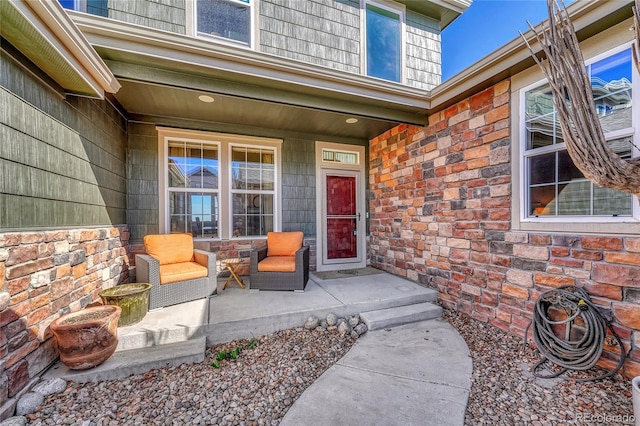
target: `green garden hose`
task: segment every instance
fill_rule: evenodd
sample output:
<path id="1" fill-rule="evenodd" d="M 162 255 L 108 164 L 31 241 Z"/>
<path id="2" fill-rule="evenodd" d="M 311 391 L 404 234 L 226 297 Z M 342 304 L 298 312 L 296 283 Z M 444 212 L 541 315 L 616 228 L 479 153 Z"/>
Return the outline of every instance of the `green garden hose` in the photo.
<path id="1" fill-rule="evenodd" d="M 615 369 L 603 375 L 593 378 L 579 378 L 574 380 L 581 382 L 601 379 L 614 375 L 624 364 L 626 356 L 622 342 L 617 334 L 608 321 L 591 301 L 588 294 L 584 289 L 573 286 L 564 286 L 559 288 L 542 293 L 536 302 L 531 323 L 525 328 L 524 341 L 525 346 L 527 342 L 528 329 L 532 326 L 533 339 L 543 358 L 533 368 L 533 373 L 535 377 L 552 378 L 557 377 L 569 370 L 581 371 L 588 370 L 596 365 L 603 351 L 607 327 L 615 338 L 621 351 L 620 359 Z M 548 360 L 561 368 L 558 372 L 548 375 L 541 375 L 536 370 Z M 566 318 L 554 320 L 550 316 L 550 309 L 565 311 Z M 554 325 L 558 329 L 563 327 L 565 331 L 565 336 L 560 338 L 554 330 Z M 577 327 L 582 331 L 573 335 L 572 330 Z M 583 324 L 576 325 L 577 318 L 582 318 Z"/>

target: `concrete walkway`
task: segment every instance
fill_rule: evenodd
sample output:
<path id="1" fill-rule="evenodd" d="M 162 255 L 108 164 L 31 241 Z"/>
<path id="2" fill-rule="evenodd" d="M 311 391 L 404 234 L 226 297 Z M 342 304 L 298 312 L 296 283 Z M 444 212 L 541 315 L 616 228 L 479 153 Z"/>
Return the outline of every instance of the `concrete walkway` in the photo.
<path id="1" fill-rule="evenodd" d="M 427 305 L 436 300 L 437 294 L 431 290 L 399 277 L 384 273 L 326 280 L 312 275 L 304 293 L 262 291 L 258 292 L 232 286 L 224 290 L 219 286 L 218 296 L 169 307 L 148 313 L 143 322 L 119 329 L 119 346 L 117 352 L 103 364 L 90 370 L 72 371 L 59 362 L 44 375 L 79 382 L 117 379 L 170 365 L 203 361 L 206 347 L 222 342 L 260 336 L 278 330 L 302 326 L 310 314 L 321 317 L 331 312 L 339 316 L 363 314 L 363 318 L 383 317 L 386 321 L 397 315 L 398 324 L 416 321 L 406 325 L 385 325 L 383 329 L 369 331 L 359 339 L 345 357 L 327 371 L 303 393 L 290 409 L 281 424 L 290 426 L 355 425 L 462 425 L 469 393 L 472 365 L 467 346 L 454 328 L 440 318 L 440 308 L 428 310 L 429 316 L 403 315 L 403 309 Z"/>
<path id="2" fill-rule="evenodd" d="M 315 381 L 292 406 L 282 421 L 281 426 L 386 425 L 413 425 L 430 426 L 463 425 L 471 383 L 472 363 L 467 345 L 454 328 L 444 320 L 436 319 L 370 332 L 361 337 L 347 355 Z"/>

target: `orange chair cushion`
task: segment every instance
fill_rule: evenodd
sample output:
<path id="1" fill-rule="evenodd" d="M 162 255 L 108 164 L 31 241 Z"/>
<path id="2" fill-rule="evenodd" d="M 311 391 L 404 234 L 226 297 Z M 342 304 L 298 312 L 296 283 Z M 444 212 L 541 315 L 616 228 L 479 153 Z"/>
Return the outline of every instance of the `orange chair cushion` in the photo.
<path id="1" fill-rule="evenodd" d="M 158 235 L 146 235 L 144 238 L 144 245 L 147 254 L 157 259 L 161 265 L 165 265 L 184 262 L 191 262 L 193 259 L 193 237 L 189 234 L 160 234 Z"/>
<path id="2" fill-rule="evenodd" d="M 161 284 L 168 284 L 176 282 L 206 277 L 208 276 L 208 272 L 207 268 L 194 262 L 184 262 L 182 263 L 178 263 L 163 265 L 160 266 L 160 280 Z"/>
<path id="3" fill-rule="evenodd" d="M 267 256 L 294 256 L 296 252 L 302 247 L 303 239 L 303 233 L 299 231 L 295 231 L 291 232 L 269 232 L 267 235 Z"/>
<path id="4" fill-rule="evenodd" d="M 263 272 L 295 272 L 295 256 L 270 256 L 265 258 L 265 259 L 258 263 L 258 271 Z"/>

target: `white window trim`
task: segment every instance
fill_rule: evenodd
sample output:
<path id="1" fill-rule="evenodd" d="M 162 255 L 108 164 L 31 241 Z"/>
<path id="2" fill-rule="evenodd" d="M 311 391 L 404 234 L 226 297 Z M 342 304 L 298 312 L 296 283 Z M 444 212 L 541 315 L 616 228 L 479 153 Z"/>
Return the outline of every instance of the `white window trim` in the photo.
<path id="1" fill-rule="evenodd" d="M 358 204 L 363 212 L 361 224 L 358 232 L 359 238 L 358 243 L 362 251 L 362 259 L 358 262 L 349 263 L 355 267 L 365 267 L 367 262 L 367 237 L 366 226 L 369 215 L 364 182 L 367 171 L 365 161 L 365 146 L 347 145 L 330 142 L 316 141 L 315 149 L 316 175 L 315 179 L 316 185 L 316 218 L 317 234 L 316 243 L 317 247 L 316 266 L 317 271 L 324 271 L 344 269 L 345 263 L 337 263 L 329 264 L 323 263 L 324 255 L 326 250 L 325 234 L 326 212 L 324 211 L 326 192 L 322 190 L 325 184 L 323 177 L 323 172 L 328 170 L 337 171 L 350 171 L 359 172 L 363 181 L 358 183 Z M 328 162 L 323 160 L 323 150 L 330 150 L 356 154 L 358 158 L 358 164 Z"/>
<path id="2" fill-rule="evenodd" d="M 360 35 L 362 50 L 360 65 L 362 71 L 362 75 L 386 81 L 392 81 L 368 75 L 367 62 L 367 47 L 366 8 L 368 4 L 381 8 L 400 15 L 401 32 L 400 43 L 400 79 L 399 84 L 406 84 L 406 5 L 389 0 L 361 0 L 361 33 Z"/>
<path id="3" fill-rule="evenodd" d="M 274 186 L 274 231 L 282 230 L 281 215 L 282 198 L 281 181 L 282 170 L 281 163 L 281 146 L 283 141 L 279 139 L 201 131 L 176 129 L 157 126 L 158 136 L 158 191 L 159 233 L 170 233 L 168 193 L 168 164 L 167 160 L 168 152 L 168 140 L 175 139 L 215 145 L 219 146 L 219 185 L 218 189 L 220 209 L 218 213 L 220 231 L 217 238 L 198 238 L 197 241 L 246 240 L 263 239 L 267 236 L 249 236 L 233 237 L 233 233 L 230 228 L 232 212 L 231 207 L 231 147 L 236 146 L 269 148 L 274 150 L 275 179 Z"/>
<path id="4" fill-rule="evenodd" d="M 529 156 L 526 149 L 527 133 L 525 124 L 526 104 L 526 93 L 547 83 L 548 79 L 544 78 L 519 89 L 519 108 L 517 122 L 519 138 L 518 152 L 513 154 L 518 156 L 519 199 L 518 200 L 520 229 L 529 231 L 545 230 L 551 230 L 585 232 L 612 232 L 616 233 L 618 229 L 623 232 L 619 225 L 631 223 L 636 224 L 640 223 L 640 204 L 637 196 L 632 197 L 632 215 L 620 217 L 606 216 L 550 216 L 528 217 L 527 213 L 528 181 L 526 160 Z M 634 95 L 632 100 L 633 118 L 632 127 L 604 134 L 607 139 L 633 134 L 634 145 L 632 155 L 637 158 L 640 154 L 636 147 L 640 145 L 640 117 L 637 113 L 640 109 L 640 76 L 637 69 L 632 62 L 632 90 Z M 585 60 L 585 67 L 630 48 L 632 43 L 626 43 Z M 536 149 L 536 154 L 541 154 L 547 152 L 555 152 L 563 148 L 565 143 Z M 598 225 L 607 225 L 611 225 L 605 228 Z M 626 232 L 632 231 L 626 227 Z M 589 227 L 590 223 L 596 227 Z"/>
<path id="5" fill-rule="evenodd" d="M 86 13 L 87 9 L 87 1 L 85 0 L 74 0 L 74 10 Z"/>
<path id="6" fill-rule="evenodd" d="M 251 0 L 249 7 L 251 12 L 250 45 L 223 37 L 208 35 L 199 35 L 197 29 L 197 8 L 196 4 L 197 0 L 186 0 L 185 4 L 186 24 L 186 34 L 190 36 L 215 42 L 230 46 L 256 50 L 258 50 L 259 16 L 259 0 Z M 82 2 L 87 0 L 78 0 Z M 227 0 L 233 2 L 234 0 Z"/>

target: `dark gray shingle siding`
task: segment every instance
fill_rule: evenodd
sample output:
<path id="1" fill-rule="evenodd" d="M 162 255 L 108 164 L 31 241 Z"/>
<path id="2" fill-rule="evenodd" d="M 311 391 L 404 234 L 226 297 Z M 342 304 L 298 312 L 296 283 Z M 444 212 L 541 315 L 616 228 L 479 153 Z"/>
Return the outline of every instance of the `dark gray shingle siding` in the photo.
<path id="1" fill-rule="evenodd" d="M 0 151 L 0 202 L 2 208 L 0 215 L 0 228 L 15 228 L 28 229 L 46 227 L 124 224 L 126 220 L 126 176 L 125 172 L 126 138 L 126 121 L 108 102 L 69 95 L 63 101 L 56 92 L 45 86 L 3 52 L 0 64 Z"/>
<path id="2" fill-rule="evenodd" d="M 355 73 L 360 73 L 360 10 L 358 1 L 312 0 L 304 1 L 288 0 L 264 0 L 260 2 L 259 34 L 259 50 L 268 53 Z"/>

